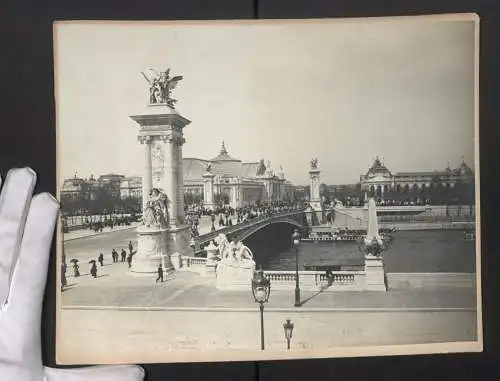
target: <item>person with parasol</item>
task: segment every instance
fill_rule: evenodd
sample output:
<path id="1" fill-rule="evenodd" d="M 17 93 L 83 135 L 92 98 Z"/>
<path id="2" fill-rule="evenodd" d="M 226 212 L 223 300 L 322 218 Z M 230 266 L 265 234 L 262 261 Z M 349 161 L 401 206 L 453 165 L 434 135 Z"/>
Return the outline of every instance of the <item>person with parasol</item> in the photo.
<path id="1" fill-rule="evenodd" d="M 90 271 L 92 277 L 97 278 L 97 271 L 96 260 L 91 260 L 90 259 L 89 264 L 92 264 Z"/>
<path id="2" fill-rule="evenodd" d="M 78 259 L 74 258 L 70 260 L 70 263 L 72 263 L 73 270 L 74 272 L 74 276 L 75 278 L 80 276 L 79 267 L 78 263 L 79 261 Z"/>

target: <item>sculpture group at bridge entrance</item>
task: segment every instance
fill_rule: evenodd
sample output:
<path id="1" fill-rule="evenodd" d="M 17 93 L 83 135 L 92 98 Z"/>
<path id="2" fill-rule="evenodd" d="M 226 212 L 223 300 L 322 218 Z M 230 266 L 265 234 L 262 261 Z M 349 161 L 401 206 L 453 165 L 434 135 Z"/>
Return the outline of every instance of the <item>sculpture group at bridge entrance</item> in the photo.
<path id="1" fill-rule="evenodd" d="M 255 267 L 255 263 L 252 251 L 240 241 L 236 242 L 234 241 L 230 242 L 224 234 L 219 234 L 214 241 L 217 245 L 218 257 L 218 261 L 215 272 L 216 278 L 216 288 L 219 290 L 249 290 Z"/>

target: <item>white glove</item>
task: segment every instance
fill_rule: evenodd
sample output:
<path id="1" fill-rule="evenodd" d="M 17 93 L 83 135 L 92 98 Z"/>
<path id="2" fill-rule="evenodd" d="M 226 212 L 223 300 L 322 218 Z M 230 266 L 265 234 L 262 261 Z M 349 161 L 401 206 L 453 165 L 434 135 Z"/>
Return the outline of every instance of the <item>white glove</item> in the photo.
<path id="1" fill-rule="evenodd" d="M 30 168 L 10 170 L 0 195 L 0 381 L 75 381 L 84 380 L 107 381 L 115 380 L 126 381 L 144 380 L 144 370 L 137 366 L 103 366 L 74 369 L 55 369 L 44 367 L 41 358 L 41 336 L 40 331 L 42 303 L 51 245 L 59 208 L 58 203 L 48 192 L 32 196 L 37 176 Z"/>

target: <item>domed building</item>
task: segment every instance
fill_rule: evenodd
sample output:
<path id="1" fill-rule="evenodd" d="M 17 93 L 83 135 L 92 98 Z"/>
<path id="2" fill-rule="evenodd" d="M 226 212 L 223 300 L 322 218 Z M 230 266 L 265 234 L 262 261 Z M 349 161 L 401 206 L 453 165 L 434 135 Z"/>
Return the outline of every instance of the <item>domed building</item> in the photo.
<path id="1" fill-rule="evenodd" d="M 445 193 L 447 198 L 462 198 L 467 193 L 471 193 L 469 190 L 474 188 L 474 172 L 463 160 L 459 168 L 451 169 L 449 165 L 444 170 L 438 171 L 416 172 L 404 172 L 392 173 L 377 156 L 372 165 L 365 174 L 360 176 L 361 191 L 365 193 L 365 197 L 372 195 L 376 198 L 381 200 L 388 199 L 410 199 L 414 201 L 423 201 L 433 195 L 439 193 L 439 197 L 443 198 Z M 469 194 L 466 198 L 470 198 Z"/>
<path id="2" fill-rule="evenodd" d="M 256 162 L 244 162 L 229 155 L 224 142 L 222 142 L 219 154 L 211 159 L 207 160 L 196 158 L 183 158 L 183 173 L 186 198 L 198 201 L 202 199 L 204 186 L 203 175 L 207 170 L 207 166 L 210 165 L 210 171 L 214 176 L 214 185 L 215 201 L 229 204 L 233 209 L 258 202 L 269 202 L 293 200 L 293 185 L 286 180 L 282 169 L 277 173 L 272 169 L 270 161 L 266 165 L 263 158 Z"/>

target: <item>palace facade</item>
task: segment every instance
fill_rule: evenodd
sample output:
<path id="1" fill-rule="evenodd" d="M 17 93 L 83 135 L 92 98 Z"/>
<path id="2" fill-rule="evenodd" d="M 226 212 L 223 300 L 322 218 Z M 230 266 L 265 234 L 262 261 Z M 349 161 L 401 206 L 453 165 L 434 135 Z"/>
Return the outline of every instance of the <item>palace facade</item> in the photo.
<path id="1" fill-rule="evenodd" d="M 230 156 L 223 141 L 219 154 L 213 158 L 208 160 L 196 158 L 183 158 L 183 172 L 185 196 L 187 204 L 203 202 L 204 188 L 203 175 L 206 171 L 207 165 L 211 166 L 211 172 L 214 176 L 214 186 L 215 200 L 217 204 L 227 204 L 235 208 L 259 202 L 274 202 L 294 200 L 294 186 L 286 180 L 282 168 L 277 174 L 271 167 L 270 161 L 266 165 L 263 159 L 256 162 L 245 162 Z M 61 201 L 68 203 L 79 203 L 97 200 L 105 193 L 107 198 L 123 200 L 142 199 L 142 180 L 141 176 L 126 177 L 122 175 L 112 174 L 103 175 L 96 179 L 92 176 L 88 179 L 78 178 L 75 173 L 75 178 L 64 180 L 61 190 Z"/>
<path id="2" fill-rule="evenodd" d="M 438 171 L 408 172 L 402 172 L 392 173 L 377 156 L 372 165 L 365 174 L 360 176 L 360 190 L 365 194 L 365 198 L 372 195 L 379 200 L 402 200 L 422 202 L 431 198 L 438 198 L 440 202 L 465 200 L 469 201 L 473 201 L 475 179 L 473 170 L 463 160 L 459 167 L 451 169 L 449 165 L 443 170 Z"/>
<path id="3" fill-rule="evenodd" d="M 260 202 L 276 202 L 293 200 L 293 185 L 286 180 L 282 167 L 277 174 L 272 168 L 269 161 L 266 166 L 263 159 L 257 162 L 244 162 L 229 155 L 223 141 L 218 155 L 209 160 L 190 158 L 183 158 L 184 178 L 184 187 L 186 195 L 194 200 L 203 199 L 204 189 L 204 183 L 203 176 L 206 172 L 207 165 L 210 165 L 210 173 L 214 175 L 214 186 L 215 202 L 219 204 L 228 204 L 234 208 L 240 207 Z"/>

